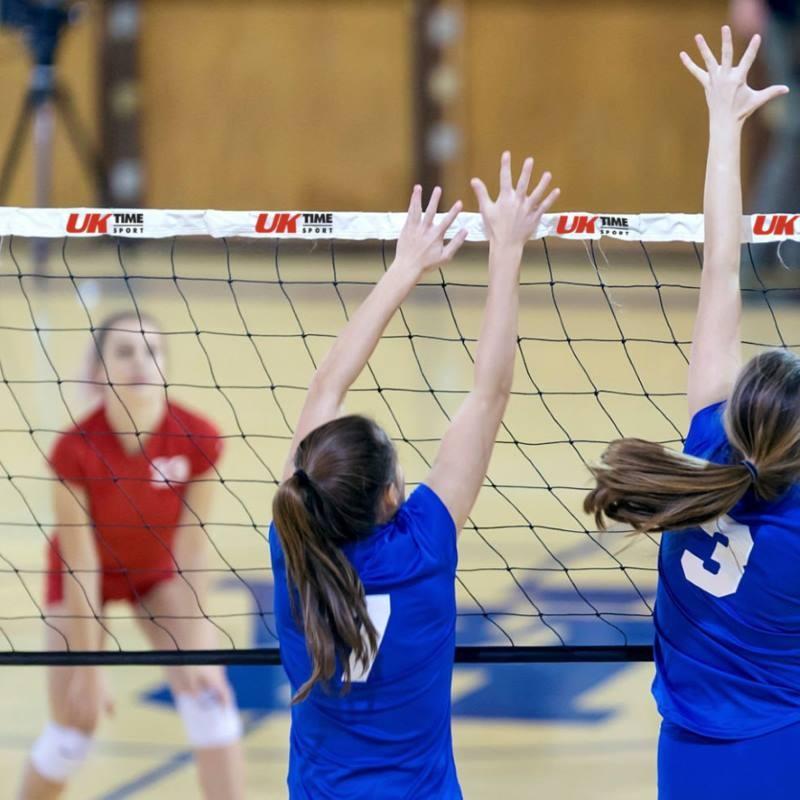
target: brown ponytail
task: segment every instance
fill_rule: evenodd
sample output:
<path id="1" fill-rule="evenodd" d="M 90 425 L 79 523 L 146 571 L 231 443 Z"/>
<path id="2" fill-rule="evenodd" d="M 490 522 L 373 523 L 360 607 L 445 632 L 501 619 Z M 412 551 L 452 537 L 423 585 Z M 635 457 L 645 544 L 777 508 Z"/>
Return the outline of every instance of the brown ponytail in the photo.
<path id="1" fill-rule="evenodd" d="M 598 527 L 606 528 L 606 518 L 623 522 L 642 532 L 686 529 L 717 518 L 730 511 L 750 488 L 763 500 L 775 500 L 800 478 L 800 358 L 786 350 L 768 350 L 753 358 L 741 372 L 725 410 L 724 425 L 731 452 L 731 463 L 723 466 L 669 450 L 661 445 L 634 438 L 621 439 L 611 443 L 601 458 L 600 464 L 590 468 L 596 484 L 584 500 L 584 510 L 594 515 Z"/>
<path id="2" fill-rule="evenodd" d="M 304 700 L 317 682 L 327 683 L 333 678 L 338 663 L 342 667 L 344 691 L 350 686 L 350 655 L 354 654 L 356 663 L 365 668 L 376 652 L 377 632 L 367 612 L 364 586 L 341 547 L 369 535 L 379 518 L 382 500 L 387 488 L 396 480 L 396 458 L 394 448 L 383 430 L 369 419 L 354 415 L 339 418 L 311 432 L 299 445 L 295 459 L 296 472 L 279 487 L 273 502 L 273 516 L 286 561 L 287 577 L 295 616 L 303 628 L 312 665 L 312 674 L 293 697 L 293 703 Z M 300 604 L 296 608 L 294 589 Z"/>

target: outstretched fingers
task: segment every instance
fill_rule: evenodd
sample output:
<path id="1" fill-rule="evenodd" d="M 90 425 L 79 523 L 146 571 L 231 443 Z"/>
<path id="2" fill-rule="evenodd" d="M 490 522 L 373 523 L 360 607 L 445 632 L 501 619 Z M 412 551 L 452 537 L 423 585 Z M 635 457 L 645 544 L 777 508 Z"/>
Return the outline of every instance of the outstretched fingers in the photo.
<path id="1" fill-rule="evenodd" d="M 463 203 L 459 200 L 454 204 L 436 227 L 436 235 L 442 237 L 451 226 L 463 208 Z"/>
<path id="2" fill-rule="evenodd" d="M 517 197 L 523 198 L 527 193 L 534 165 L 534 160 L 531 156 L 524 160 L 523 166 L 516 188 Z"/>
<path id="3" fill-rule="evenodd" d="M 539 205 L 551 181 L 552 177 L 551 172 L 545 172 L 541 177 L 536 187 L 526 201 L 526 207 L 528 211 Z"/>
<path id="4" fill-rule="evenodd" d="M 442 192 L 441 187 L 435 186 L 431 194 L 428 205 L 425 211 L 423 222 L 427 225 L 432 224 L 438 207 Z"/>
<path id="5" fill-rule="evenodd" d="M 538 206 L 537 210 L 544 214 L 551 208 L 558 198 L 560 194 L 560 188 L 554 188 Z"/>
<path id="6" fill-rule="evenodd" d="M 739 63 L 738 67 L 746 76 L 754 62 L 760 47 L 761 41 L 760 35 L 756 34 L 751 39 Z"/>
<path id="7" fill-rule="evenodd" d="M 448 261 L 452 259 L 455 254 L 460 248 L 466 239 L 468 232 L 466 228 L 461 228 L 443 249 L 442 254 L 443 261 Z"/>
<path id="8" fill-rule="evenodd" d="M 706 66 L 707 70 L 711 71 L 719 66 L 711 50 L 702 34 L 697 34 L 695 37 L 695 41 Z"/>
<path id="9" fill-rule="evenodd" d="M 706 86 L 708 82 L 708 73 L 698 66 L 685 51 L 680 51 L 680 59 L 688 71 L 704 86 Z"/>
<path id="10" fill-rule="evenodd" d="M 500 178 L 500 192 L 507 191 L 512 189 L 511 162 L 511 158 L 510 151 L 504 151 L 501 157 Z"/>
<path id="11" fill-rule="evenodd" d="M 408 218 L 412 221 L 418 221 L 421 217 L 421 199 L 422 189 L 421 185 L 417 184 L 413 188 L 408 209 Z"/>
<path id="12" fill-rule="evenodd" d="M 483 211 L 491 201 L 487 188 L 483 181 L 481 179 L 476 177 L 471 180 L 471 186 L 477 199 L 480 210 Z"/>
<path id="13" fill-rule="evenodd" d="M 762 90 L 755 92 L 756 108 L 760 107 L 776 97 L 787 94 L 790 90 L 788 86 L 784 85 L 773 85 Z"/>
<path id="14" fill-rule="evenodd" d="M 726 68 L 731 68 L 733 64 L 733 44 L 731 30 L 727 24 L 722 27 L 721 67 Z"/>

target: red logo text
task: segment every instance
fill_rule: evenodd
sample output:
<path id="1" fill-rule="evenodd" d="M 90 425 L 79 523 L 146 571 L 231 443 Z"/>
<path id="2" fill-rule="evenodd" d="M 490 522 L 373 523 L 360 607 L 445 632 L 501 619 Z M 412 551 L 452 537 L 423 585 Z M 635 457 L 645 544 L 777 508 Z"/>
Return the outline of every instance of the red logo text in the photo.
<path id="1" fill-rule="evenodd" d="M 795 233 L 795 222 L 800 216 L 796 215 L 791 216 L 784 214 L 765 215 L 756 215 L 753 224 L 753 235 L 760 235 L 793 236 Z"/>

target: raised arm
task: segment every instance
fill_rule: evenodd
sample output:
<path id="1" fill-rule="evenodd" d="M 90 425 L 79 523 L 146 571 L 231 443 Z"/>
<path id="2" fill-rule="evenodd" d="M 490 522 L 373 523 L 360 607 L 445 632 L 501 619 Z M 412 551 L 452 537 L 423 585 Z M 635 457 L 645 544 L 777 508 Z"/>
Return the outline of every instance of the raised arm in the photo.
<path id="1" fill-rule="evenodd" d="M 421 186 L 415 186 L 411 198 L 406 222 L 399 237 L 394 261 L 346 325 L 329 352 L 319 366 L 311 381 L 291 445 L 283 476 L 284 481 L 294 470 L 294 457 L 298 445 L 309 432 L 340 415 L 345 395 L 368 361 L 391 318 L 427 270 L 450 260 L 465 240 L 467 231 L 463 229 L 445 246 L 444 236 L 463 206 L 459 200 L 437 225 L 434 218 L 442 192 L 438 186 L 433 191 L 427 209 L 423 212 L 421 206 Z"/>
<path id="2" fill-rule="evenodd" d="M 745 120 L 759 107 L 774 97 L 789 92 L 786 86 L 773 86 L 757 92 L 746 85 L 747 75 L 760 46 L 760 36 L 754 36 L 738 65 L 733 66 L 733 47 L 730 27 L 723 26 L 721 58 L 719 64 L 701 34 L 695 37 L 707 70 L 699 68 L 685 52 L 680 53 L 682 62 L 704 88 L 709 112 L 709 140 L 704 197 L 704 252 L 699 301 L 693 334 L 687 391 L 690 416 L 707 405 L 727 399 L 741 364 L 740 240 L 742 231 L 742 198 L 740 168 L 741 131 Z"/>
<path id="3" fill-rule="evenodd" d="M 553 203 L 560 192 L 557 188 L 545 196 L 551 177 L 549 173 L 544 174 L 532 194 L 527 195 L 534 159 L 526 158 L 517 186 L 513 186 L 509 153 L 505 152 L 501 160 L 500 191 L 496 201 L 492 201 L 483 182 L 475 178 L 472 183 L 489 238 L 489 285 L 483 321 L 476 352 L 473 388 L 460 407 L 443 438 L 433 467 L 425 482 L 444 501 L 460 532 L 470 512 L 485 478 L 496 437 L 511 391 L 517 342 L 519 281 L 521 257 L 524 245 L 535 231 L 543 214 Z"/>

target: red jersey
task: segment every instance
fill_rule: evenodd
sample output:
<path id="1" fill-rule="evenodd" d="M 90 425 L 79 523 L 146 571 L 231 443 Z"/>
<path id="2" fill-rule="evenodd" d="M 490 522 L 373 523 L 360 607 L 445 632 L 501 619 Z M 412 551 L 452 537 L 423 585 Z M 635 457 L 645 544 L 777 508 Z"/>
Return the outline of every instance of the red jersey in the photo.
<path id="1" fill-rule="evenodd" d="M 85 490 L 101 568 L 103 601 L 114 599 L 137 600 L 157 583 L 172 577 L 176 569 L 172 554 L 177 525 L 185 508 L 183 501 L 189 481 L 211 470 L 220 457 L 223 443 L 215 426 L 205 419 L 170 402 L 159 426 L 150 436 L 142 438 L 142 447 L 136 452 L 126 452 L 121 439 L 111 430 L 103 406 L 58 437 L 48 462 L 59 479 Z M 46 603 L 51 604 L 62 600 L 62 573 L 68 569 L 59 555 L 58 540 L 56 535 L 49 546 Z"/>

